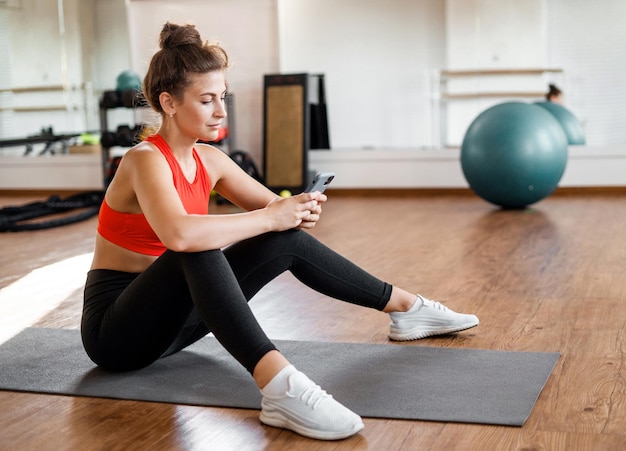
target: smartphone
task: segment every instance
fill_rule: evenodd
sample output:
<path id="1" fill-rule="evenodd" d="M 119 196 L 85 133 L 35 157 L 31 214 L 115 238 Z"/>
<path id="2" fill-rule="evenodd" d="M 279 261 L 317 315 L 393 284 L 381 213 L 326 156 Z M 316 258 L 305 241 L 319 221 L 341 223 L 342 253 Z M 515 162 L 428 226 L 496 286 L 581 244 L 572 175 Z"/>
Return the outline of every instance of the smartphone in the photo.
<path id="1" fill-rule="evenodd" d="M 335 177 L 335 173 L 331 172 L 320 172 L 322 173 L 317 173 L 315 177 L 305 190 L 304 192 L 311 192 L 318 191 L 322 194 L 328 186 Z"/>

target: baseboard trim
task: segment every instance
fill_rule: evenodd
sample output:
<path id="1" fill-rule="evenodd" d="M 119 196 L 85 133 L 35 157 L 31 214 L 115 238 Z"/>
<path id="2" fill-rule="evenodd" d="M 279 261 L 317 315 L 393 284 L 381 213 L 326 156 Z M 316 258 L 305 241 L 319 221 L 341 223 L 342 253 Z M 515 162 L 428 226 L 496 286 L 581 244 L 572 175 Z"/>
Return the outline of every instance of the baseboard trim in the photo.
<path id="1" fill-rule="evenodd" d="M 385 197 L 416 197 L 439 196 L 477 196 L 470 188 L 333 188 L 329 188 L 325 193 L 330 197 L 334 196 L 351 197 L 366 197 L 370 196 Z M 550 196 L 581 195 L 599 195 L 603 196 L 608 195 L 626 195 L 626 186 L 596 186 L 592 187 L 558 187 Z"/>

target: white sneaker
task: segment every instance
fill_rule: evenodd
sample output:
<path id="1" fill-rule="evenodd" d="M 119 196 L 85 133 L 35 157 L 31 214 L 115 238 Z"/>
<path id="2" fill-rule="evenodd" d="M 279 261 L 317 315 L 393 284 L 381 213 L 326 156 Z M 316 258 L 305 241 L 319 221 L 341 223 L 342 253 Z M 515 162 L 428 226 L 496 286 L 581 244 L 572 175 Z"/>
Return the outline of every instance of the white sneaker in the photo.
<path id="1" fill-rule="evenodd" d="M 435 302 L 418 295 L 416 305 L 407 312 L 397 312 L 389 313 L 391 320 L 389 337 L 391 340 L 402 341 L 414 340 L 436 335 L 447 334 L 462 331 L 477 326 L 479 321 L 476 315 L 456 313 L 438 302 Z"/>
<path id="2" fill-rule="evenodd" d="M 346 438 L 355 434 L 364 428 L 364 424 L 359 416 L 335 400 L 328 394 L 301 372 L 297 371 L 288 376 L 288 391 L 281 396 L 273 396 L 263 393 L 262 406 L 260 416 L 260 421 L 266 425 L 288 429 L 307 437 L 324 440 L 336 440 Z"/>

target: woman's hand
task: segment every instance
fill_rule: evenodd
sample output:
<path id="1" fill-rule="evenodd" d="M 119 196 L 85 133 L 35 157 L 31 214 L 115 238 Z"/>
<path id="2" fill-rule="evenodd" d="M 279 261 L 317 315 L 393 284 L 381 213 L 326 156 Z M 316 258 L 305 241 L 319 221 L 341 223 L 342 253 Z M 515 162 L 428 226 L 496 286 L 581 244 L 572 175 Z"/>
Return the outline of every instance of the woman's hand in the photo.
<path id="1" fill-rule="evenodd" d="M 282 231 L 294 228 L 306 229 L 314 227 L 320 217 L 321 211 L 321 203 L 327 200 L 326 196 L 318 192 L 312 193 L 303 193 L 286 198 L 274 198 L 266 207 L 272 222 L 272 230 L 278 231 Z"/>
<path id="2" fill-rule="evenodd" d="M 313 194 L 317 202 L 315 206 L 310 209 L 310 214 L 306 217 L 305 217 L 297 228 L 300 229 L 311 229 L 316 225 L 320 218 L 322 211 L 322 206 L 321 204 L 327 200 L 327 195 L 317 192 L 312 193 Z"/>

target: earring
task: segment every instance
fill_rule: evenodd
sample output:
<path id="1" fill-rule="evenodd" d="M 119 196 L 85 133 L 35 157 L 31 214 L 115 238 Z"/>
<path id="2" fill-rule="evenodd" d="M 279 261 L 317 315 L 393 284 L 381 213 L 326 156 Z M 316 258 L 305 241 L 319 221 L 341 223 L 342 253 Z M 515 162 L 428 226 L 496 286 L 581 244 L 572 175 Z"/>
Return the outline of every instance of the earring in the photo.
<path id="1" fill-rule="evenodd" d="M 169 115 L 170 118 L 173 118 L 174 114 L 173 112 L 170 112 Z"/>

